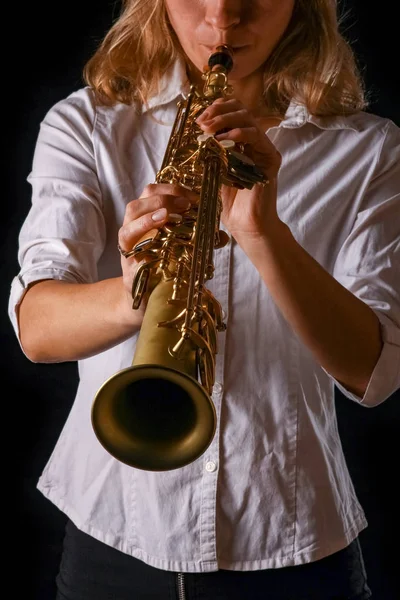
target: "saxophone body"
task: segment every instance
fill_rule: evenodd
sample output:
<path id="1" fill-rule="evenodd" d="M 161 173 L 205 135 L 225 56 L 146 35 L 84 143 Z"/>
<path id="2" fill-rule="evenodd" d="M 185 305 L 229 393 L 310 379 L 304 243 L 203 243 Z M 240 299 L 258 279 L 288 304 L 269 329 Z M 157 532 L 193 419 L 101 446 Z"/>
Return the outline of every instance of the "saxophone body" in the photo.
<path id="1" fill-rule="evenodd" d="M 217 352 L 217 334 L 225 330 L 220 303 L 205 286 L 214 274 L 213 253 L 226 244 L 229 238 L 226 233 L 220 231 L 221 184 L 250 188 L 256 183 L 266 183 L 263 175 L 233 142 L 218 142 L 213 135 L 205 134 L 196 123 L 197 117 L 217 98 L 230 94 L 227 76 L 233 65 L 231 50 L 220 45 L 210 57 L 208 67 L 203 74 L 204 88 L 201 93 L 192 85 L 187 97 L 178 103 L 178 109 L 162 164 L 156 176 L 156 183 L 180 184 L 198 194 L 198 202 L 185 212 L 179 222 L 170 221 L 134 248 L 134 254 L 144 259 L 136 274 L 132 289 L 133 309 L 137 309 L 145 299 L 147 303 L 143 321 L 138 338 L 132 365 L 109 378 L 98 390 L 92 406 L 92 424 L 98 440 L 110 454 L 128 466 L 151 471 L 164 471 L 183 467 L 200 457 L 212 442 L 216 428 L 216 412 L 211 396 L 215 378 L 215 359 Z"/>

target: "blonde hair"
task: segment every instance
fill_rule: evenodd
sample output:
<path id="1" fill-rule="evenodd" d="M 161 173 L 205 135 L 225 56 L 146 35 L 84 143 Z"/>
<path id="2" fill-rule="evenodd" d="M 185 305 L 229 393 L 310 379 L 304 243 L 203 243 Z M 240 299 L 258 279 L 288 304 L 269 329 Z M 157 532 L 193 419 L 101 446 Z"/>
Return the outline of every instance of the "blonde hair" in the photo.
<path id="1" fill-rule="evenodd" d="M 366 108 L 367 102 L 363 81 L 351 46 L 340 31 L 342 17 L 338 17 L 336 0 L 295 0 L 293 15 L 286 31 L 265 64 L 264 79 L 265 100 L 271 114 L 282 114 L 289 101 L 293 99 L 305 105 L 312 115 L 329 116 L 350 114 Z M 122 0 L 121 12 L 93 55 L 84 66 L 83 77 L 86 84 L 92 87 L 98 102 L 106 104 L 121 103 L 130 104 L 134 103 L 145 104 L 157 92 L 160 79 L 169 69 L 178 57 L 186 59 L 178 40 L 169 22 L 163 0 Z"/>

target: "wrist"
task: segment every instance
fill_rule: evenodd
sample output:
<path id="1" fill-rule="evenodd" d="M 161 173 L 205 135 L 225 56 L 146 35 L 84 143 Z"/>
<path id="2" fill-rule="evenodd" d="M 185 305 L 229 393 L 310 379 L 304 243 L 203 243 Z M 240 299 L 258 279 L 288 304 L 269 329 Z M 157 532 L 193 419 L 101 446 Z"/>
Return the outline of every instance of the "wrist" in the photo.
<path id="1" fill-rule="evenodd" d="M 127 334 L 133 335 L 140 327 L 143 319 L 145 302 L 143 301 L 139 308 L 135 309 L 133 307 L 133 297 L 127 290 L 122 277 L 118 277 L 116 283 L 118 283 L 118 292 L 116 297 L 115 310 L 115 315 L 116 315 L 120 325 L 126 329 Z"/>
<path id="2" fill-rule="evenodd" d="M 290 242 L 294 240 L 291 230 L 286 224 L 277 217 L 272 224 L 271 222 L 262 230 L 256 233 L 234 236 L 237 242 L 249 258 L 256 264 L 260 258 L 265 262 L 265 257 L 271 256 L 275 256 L 287 246 Z"/>

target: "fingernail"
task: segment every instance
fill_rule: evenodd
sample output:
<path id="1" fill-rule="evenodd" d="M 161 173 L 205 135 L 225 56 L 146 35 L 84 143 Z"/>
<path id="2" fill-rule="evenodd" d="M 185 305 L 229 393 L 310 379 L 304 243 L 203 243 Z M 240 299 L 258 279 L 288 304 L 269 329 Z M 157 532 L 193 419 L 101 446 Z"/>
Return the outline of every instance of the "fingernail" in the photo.
<path id="1" fill-rule="evenodd" d="M 181 208 L 190 206 L 190 203 L 188 199 L 184 197 L 178 197 L 174 199 L 174 205 L 177 207 Z"/>
<path id="2" fill-rule="evenodd" d="M 208 128 L 212 126 L 215 120 L 216 119 L 205 119 L 207 120 L 202 120 L 199 124 L 200 127 L 203 128 Z"/>
<path id="3" fill-rule="evenodd" d="M 153 213 L 152 218 L 153 221 L 160 221 L 164 220 L 167 215 L 167 211 L 166 208 L 162 208 Z"/>

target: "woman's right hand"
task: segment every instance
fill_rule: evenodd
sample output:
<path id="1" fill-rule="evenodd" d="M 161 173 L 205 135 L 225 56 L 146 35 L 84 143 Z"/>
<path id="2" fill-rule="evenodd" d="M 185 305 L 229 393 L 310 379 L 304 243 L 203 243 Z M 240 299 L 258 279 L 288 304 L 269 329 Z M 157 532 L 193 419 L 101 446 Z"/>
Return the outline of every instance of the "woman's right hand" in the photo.
<path id="1" fill-rule="evenodd" d="M 152 232 L 164 226 L 169 219 L 175 222 L 182 213 L 189 209 L 191 204 L 197 201 L 198 196 L 186 188 L 172 184 L 149 184 L 144 189 L 140 197 L 127 204 L 123 223 L 118 234 L 118 241 L 120 249 L 125 252 L 129 251 L 140 242 L 152 236 Z M 132 285 L 139 266 L 148 261 L 149 257 L 141 254 L 137 256 L 127 257 L 121 256 L 121 263 L 126 300 L 126 306 L 128 314 L 132 315 Z M 139 309 L 144 314 L 146 301 L 143 301 Z M 137 313 L 134 319 L 137 323 Z"/>

